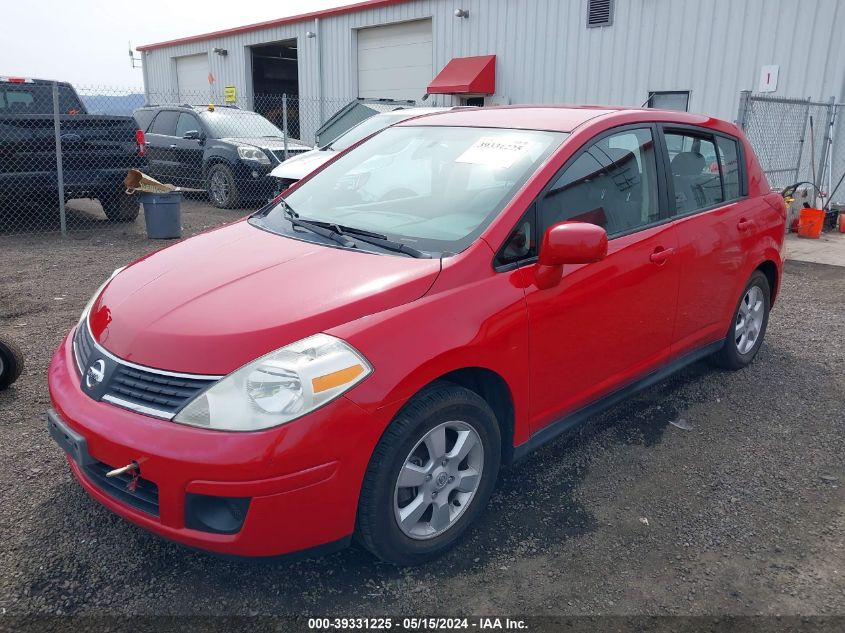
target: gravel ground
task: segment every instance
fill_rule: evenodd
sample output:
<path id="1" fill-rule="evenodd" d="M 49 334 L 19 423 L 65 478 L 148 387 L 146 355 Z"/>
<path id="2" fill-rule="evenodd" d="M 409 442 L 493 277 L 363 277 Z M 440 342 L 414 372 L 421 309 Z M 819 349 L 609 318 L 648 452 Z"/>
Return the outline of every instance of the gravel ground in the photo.
<path id="1" fill-rule="evenodd" d="M 240 562 L 221 559 L 160 540 L 119 519 L 89 498 L 72 478 L 63 457 L 46 432 L 44 414 L 49 405 L 45 376 L 48 358 L 93 291 L 113 269 L 163 245 L 144 238 L 141 221 L 126 228 L 99 223 L 93 231 L 72 233 L 67 240 L 54 235 L 0 237 L 0 331 L 22 344 L 28 365 L 20 381 L 0 398 L 0 614 L 334 614 L 574 614 L 731 615 L 758 614 L 845 615 L 845 336 L 845 269 L 789 262 L 765 343 L 755 364 L 740 373 L 723 373 L 701 363 L 590 422 L 576 434 L 556 442 L 504 471 L 489 510 L 458 548 L 439 561 L 420 568 L 402 569 L 378 563 L 356 547 L 321 559 L 292 562 Z M 187 235 L 238 217 L 240 213 L 211 209 L 191 200 L 184 206 Z"/>

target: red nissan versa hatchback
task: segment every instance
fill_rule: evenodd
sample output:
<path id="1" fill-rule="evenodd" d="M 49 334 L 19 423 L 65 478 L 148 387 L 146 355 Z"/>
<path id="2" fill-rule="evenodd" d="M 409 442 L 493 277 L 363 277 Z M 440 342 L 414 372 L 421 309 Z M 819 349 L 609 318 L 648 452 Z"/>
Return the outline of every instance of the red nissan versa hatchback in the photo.
<path id="1" fill-rule="evenodd" d="M 353 536 L 378 557 L 403 565 L 423 562 L 447 550 L 484 511 L 502 465 L 514 461 L 595 413 L 706 355 L 731 370 L 749 365 L 760 348 L 782 271 L 785 205 L 769 188 L 750 146 L 736 126 L 706 116 L 674 112 L 586 107 L 510 107 L 460 110 L 409 120 L 354 146 L 249 218 L 186 240 L 120 269 L 95 293 L 80 322 L 57 349 L 49 369 L 49 432 L 66 452 L 74 475 L 95 499 L 138 526 L 185 544 L 232 555 L 261 556 L 347 544 Z"/>

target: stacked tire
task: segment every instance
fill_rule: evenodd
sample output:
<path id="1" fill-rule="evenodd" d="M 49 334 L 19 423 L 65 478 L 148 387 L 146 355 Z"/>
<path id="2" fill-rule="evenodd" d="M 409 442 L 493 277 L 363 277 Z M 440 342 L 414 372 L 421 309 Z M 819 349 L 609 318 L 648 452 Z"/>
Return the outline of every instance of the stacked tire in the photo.
<path id="1" fill-rule="evenodd" d="M 20 349 L 14 344 L 11 341 L 0 339 L 0 390 L 5 389 L 17 380 L 22 373 L 24 364 L 23 355 Z"/>

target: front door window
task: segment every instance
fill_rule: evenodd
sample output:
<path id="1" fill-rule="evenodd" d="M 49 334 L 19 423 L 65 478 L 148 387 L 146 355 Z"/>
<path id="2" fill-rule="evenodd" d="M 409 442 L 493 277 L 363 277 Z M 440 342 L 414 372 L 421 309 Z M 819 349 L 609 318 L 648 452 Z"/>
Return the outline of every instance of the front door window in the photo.
<path id="1" fill-rule="evenodd" d="M 602 138 L 583 151 L 569 167 L 559 176 L 540 202 L 540 220 L 543 230 L 559 222 L 569 220 L 589 222 L 604 227 L 610 238 L 659 221 L 659 207 L 657 197 L 657 170 L 653 136 L 650 128 L 627 130 Z"/>

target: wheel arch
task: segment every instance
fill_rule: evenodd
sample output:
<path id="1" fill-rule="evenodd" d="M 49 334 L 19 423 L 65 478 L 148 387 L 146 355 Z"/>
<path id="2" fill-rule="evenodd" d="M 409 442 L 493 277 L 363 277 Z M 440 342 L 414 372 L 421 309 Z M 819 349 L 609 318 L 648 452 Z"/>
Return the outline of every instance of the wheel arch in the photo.
<path id="1" fill-rule="evenodd" d="M 475 366 L 455 369 L 438 376 L 421 387 L 409 397 L 400 409 L 400 411 L 417 396 L 437 383 L 448 382 L 462 387 L 477 394 L 490 406 L 494 413 L 500 430 L 501 438 L 501 459 L 503 464 L 508 464 L 513 461 L 515 420 L 513 395 L 507 382 L 499 373 L 487 368 Z"/>
<path id="2" fill-rule="evenodd" d="M 226 157 L 219 155 L 211 155 L 204 160 L 203 165 L 203 178 L 207 178 L 210 171 L 212 167 L 216 165 L 221 164 L 233 169 L 231 162 Z"/>
<path id="3" fill-rule="evenodd" d="M 769 284 L 770 292 L 770 306 L 773 305 L 778 294 L 780 279 L 778 267 L 775 262 L 770 259 L 766 259 L 755 268 L 755 271 L 761 271 L 766 277 Z"/>

